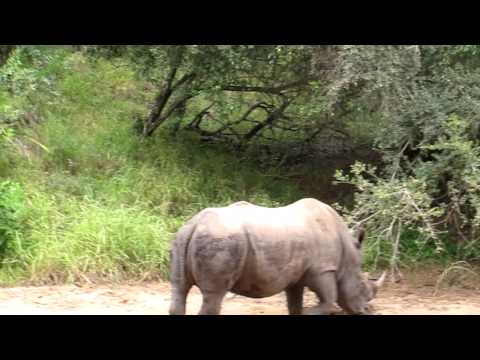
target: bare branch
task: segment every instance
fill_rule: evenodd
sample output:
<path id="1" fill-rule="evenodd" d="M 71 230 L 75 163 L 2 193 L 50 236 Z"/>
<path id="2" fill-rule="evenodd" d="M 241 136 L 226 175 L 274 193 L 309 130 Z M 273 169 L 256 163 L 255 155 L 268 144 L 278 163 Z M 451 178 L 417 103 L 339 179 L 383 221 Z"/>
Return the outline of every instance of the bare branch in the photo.
<path id="1" fill-rule="evenodd" d="M 245 121 L 250 114 L 255 110 L 259 108 L 263 109 L 268 112 L 271 107 L 272 106 L 263 102 L 258 102 L 254 104 L 242 115 L 242 117 L 241 118 L 229 124 L 226 124 L 221 128 L 215 131 L 218 135 L 227 129 L 230 129 L 231 131 L 231 127 Z"/>
<path id="2" fill-rule="evenodd" d="M 302 129 L 299 127 L 291 127 L 283 126 L 278 124 L 274 124 L 273 126 L 272 124 L 272 128 L 276 128 L 281 130 L 288 131 L 296 132 Z"/>
<path id="3" fill-rule="evenodd" d="M 284 97 L 283 98 L 283 104 L 278 108 L 275 111 L 271 112 L 265 121 L 253 127 L 248 133 L 244 135 L 243 139 L 246 143 L 247 142 L 257 135 L 258 133 L 266 127 L 272 124 L 279 118 L 280 118 L 283 113 L 290 103 L 290 100 L 289 100 Z"/>
<path id="4" fill-rule="evenodd" d="M 193 128 L 198 128 L 205 115 L 209 112 L 209 109 L 215 104 L 213 103 L 212 103 L 198 113 L 193 119 L 193 120 L 185 127 L 190 129 Z"/>
<path id="5" fill-rule="evenodd" d="M 305 139 L 306 144 L 307 143 L 311 142 L 322 132 L 327 129 L 324 126 L 323 128 L 319 128 L 313 132 L 310 136 Z"/>
<path id="6" fill-rule="evenodd" d="M 234 85 L 229 85 L 222 87 L 222 90 L 229 91 L 254 92 L 257 92 L 275 94 L 281 94 L 283 91 L 300 86 L 305 85 L 313 79 L 309 78 L 303 78 L 305 79 L 298 80 L 287 84 L 276 86 L 256 86 Z"/>
<path id="7" fill-rule="evenodd" d="M 395 282 L 396 278 L 394 277 L 398 274 L 401 278 L 401 273 L 398 266 L 398 256 L 400 240 L 401 230 L 401 221 L 395 217 L 390 226 L 389 232 L 393 243 L 393 249 L 392 256 L 390 260 L 391 272 L 391 282 Z M 394 239 L 394 226 L 397 222 L 397 226 Z"/>

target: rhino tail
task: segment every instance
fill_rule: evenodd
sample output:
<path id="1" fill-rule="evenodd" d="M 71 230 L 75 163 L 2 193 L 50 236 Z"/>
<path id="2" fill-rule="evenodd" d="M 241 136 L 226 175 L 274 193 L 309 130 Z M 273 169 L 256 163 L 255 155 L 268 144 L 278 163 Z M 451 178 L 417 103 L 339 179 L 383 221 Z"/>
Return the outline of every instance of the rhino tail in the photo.
<path id="1" fill-rule="evenodd" d="M 182 286 L 186 286 L 186 263 L 188 247 L 189 243 L 194 231 L 195 225 L 188 224 L 179 229 L 175 237 L 172 249 L 171 258 L 171 282 L 177 285 Z"/>

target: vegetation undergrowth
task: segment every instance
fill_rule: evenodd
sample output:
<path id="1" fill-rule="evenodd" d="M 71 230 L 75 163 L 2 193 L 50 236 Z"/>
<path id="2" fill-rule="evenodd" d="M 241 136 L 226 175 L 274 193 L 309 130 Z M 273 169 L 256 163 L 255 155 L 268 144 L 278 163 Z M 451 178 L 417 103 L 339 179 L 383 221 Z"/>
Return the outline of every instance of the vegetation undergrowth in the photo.
<path id="1" fill-rule="evenodd" d="M 390 269 L 393 275 L 401 269 L 434 263 L 455 271 L 480 259 L 478 236 L 480 229 L 480 148 L 478 46 L 296 46 L 284 45 L 42 46 L 0 46 L 0 284 L 86 282 L 166 279 L 168 275 L 169 249 L 173 234 L 188 218 L 201 209 L 244 200 L 269 207 L 291 203 L 303 197 L 314 197 L 336 207 L 351 227 L 362 223 L 368 232 L 363 252 L 365 270 Z"/>
<path id="2" fill-rule="evenodd" d="M 245 200 L 268 206 L 276 206 L 296 200 L 298 193 L 294 187 L 246 164 L 212 145 L 201 144 L 193 134 L 191 138 L 172 138 L 168 132 L 159 132 L 155 137 L 142 141 L 132 133 L 132 120 L 142 110 L 149 95 L 139 90 L 143 84 L 125 64 L 115 64 L 105 60 L 90 62 L 80 54 L 49 50 L 48 54 L 55 58 L 60 57 L 66 65 L 63 69 L 54 68 L 56 75 L 50 86 L 51 92 L 29 92 L 30 99 L 21 104 L 6 92 L 2 92 L 1 114 L 14 113 L 25 114 L 33 104 L 38 121 L 28 127 L 19 129 L 15 140 L 4 153 L 1 178 L 10 181 L 8 189 L 18 189 L 24 196 L 13 201 L 2 197 L 0 209 L 23 207 L 22 216 L 7 217 L 8 224 L 1 223 L 5 248 L 1 253 L 0 284 L 26 282 L 35 284 L 80 281 L 112 281 L 165 279 L 168 274 L 169 248 L 174 233 L 184 221 L 202 208 L 225 205 L 238 200 Z"/>

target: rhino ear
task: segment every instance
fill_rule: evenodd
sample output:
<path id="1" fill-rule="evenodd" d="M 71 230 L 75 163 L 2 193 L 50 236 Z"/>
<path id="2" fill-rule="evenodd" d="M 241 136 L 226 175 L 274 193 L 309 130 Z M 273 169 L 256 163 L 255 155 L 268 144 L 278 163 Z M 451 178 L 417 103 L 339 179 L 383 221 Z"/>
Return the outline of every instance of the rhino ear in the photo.
<path id="1" fill-rule="evenodd" d="M 360 225 L 358 228 L 357 227 L 355 238 L 356 236 L 359 245 L 362 246 L 365 236 L 365 231 L 364 227 Z"/>

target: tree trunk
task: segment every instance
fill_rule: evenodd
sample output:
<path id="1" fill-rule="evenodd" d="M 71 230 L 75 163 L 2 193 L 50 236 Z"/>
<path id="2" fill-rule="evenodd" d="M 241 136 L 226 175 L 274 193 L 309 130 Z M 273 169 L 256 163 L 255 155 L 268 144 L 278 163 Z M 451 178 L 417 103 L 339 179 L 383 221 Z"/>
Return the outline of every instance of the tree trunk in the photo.
<path id="1" fill-rule="evenodd" d="M 0 45 L 0 67 L 4 65 L 7 61 L 10 55 L 13 51 L 15 49 L 16 45 Z"/>
<path id="2" fill-rule="evenodd" d="M 164 87 L 156 98 L 149 115 L 144 123 L 143 136 L 147 137 L 151 136 L 156 129 L 170 117 L 175 110 L 180 109 L 185 106 L 186 102 L 194 96 L 192 95 L 185 95 L 175 102 L 168 106 L 167 105 L 174 92 L 180 87 L 191 82 L 195 76 L 193 73 L 184 75 L 176 84 L 172 85 L 173 80 L 177 71 L 178 67 L 175 67 L 171 72 Z"/>

